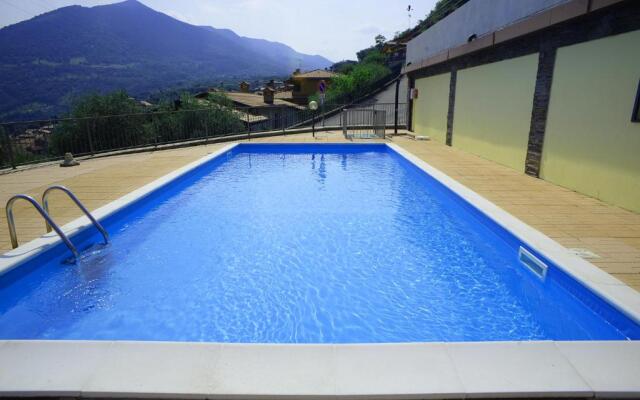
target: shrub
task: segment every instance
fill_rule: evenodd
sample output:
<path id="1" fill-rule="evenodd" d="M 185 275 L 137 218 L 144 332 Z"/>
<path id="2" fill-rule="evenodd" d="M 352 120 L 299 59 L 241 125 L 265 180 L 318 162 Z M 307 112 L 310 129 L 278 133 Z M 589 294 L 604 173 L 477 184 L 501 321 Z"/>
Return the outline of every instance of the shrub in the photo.
<path id="1" fill-rule="evenodd" d="M 325 98 L 326 103 L 330 104 L 337 104 L 348 103 L 369 93 L 382 83 L 391 74 L 391 70 L 384 65 L 385 57 L 383 53 L 376 49 L 365 56 L 362 61 L 352 66 L 348 73 L 340 75 L 334 78 L 327 90 Z M 311 98 L 317 101 L 319 96 L 315 95 Z"/>
<path id="2" fill-rule="evenodd" d="M 186 93 L 180 96 L 180 109 L 175 111 L 173 102 L 166 99 L 159 104 L 153 112 L 147 112 L 142 106 L 123 91 L 118 91 L 103 95 L 93 94 L 80 99 L 74 107 L 69 119 L 63 121 L 56 126 L 52 138 L 51 144 L 54 155 L 61 155 L 68 151 L 77 154 L 84 154 L 140 146 L 226 134 L 243 130 L 244 124 L 233 111 L 231 101 L 222 94 L 212 92 L 207 99 L 197 99 Z"/>
<path id="3" fill-rule="evenodd" d="M 153 115 L 151 123 L 146 128 L 155 135 L 157 135 L 158 142 L 168 142 L 187 139 L 202 138 L 209 136 L 219 136 L 244 130 L 244 124 L 233 110 L 233 104 L 227 97 L 220 93 L 210 93 L 206 99 L 197 99 L 184 92 L 180 97 L 180 110 L 173 112 L 173 104 L 164 102 L 160 107 L 160 111 L 165 111 Z"/>
<path id="4" fill-rule="evenodd" d="M 93 94 L 84 97 L 75 103 L 68 120 L 64 120 L 55 127 L 51 140 L 52 149 L 55 154 L 61 155 L 68 151 L 78 154 L 97 152 L 119 148 L 130 147 L 148 143 L 150 139 L 145 133 L 143 126 L 145 119 L 142 107 L 124 91 L 117 91 L 105 95 Z"/>

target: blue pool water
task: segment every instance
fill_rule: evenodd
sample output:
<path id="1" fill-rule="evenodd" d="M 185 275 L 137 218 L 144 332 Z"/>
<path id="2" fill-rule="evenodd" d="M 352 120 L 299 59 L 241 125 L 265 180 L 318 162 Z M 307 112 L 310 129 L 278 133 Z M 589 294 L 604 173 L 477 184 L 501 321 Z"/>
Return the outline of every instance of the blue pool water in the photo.
<path id="1" fill-rule="evenodd" d="M 544 282 L 517 261 L 518 241 L 385 145 L 241 145 L 104 221 L 113 238 L 108 247 L 99 246 L 100 237 L 91 230 L 72 239 L 86 251 L 77 265 L 63 263 L 68 251 L 61 246 L 0 277 L 0 339 L 77 339 L 300 343 L 622 339 L 640 339 L 640 327 L 552 265 Z"/>

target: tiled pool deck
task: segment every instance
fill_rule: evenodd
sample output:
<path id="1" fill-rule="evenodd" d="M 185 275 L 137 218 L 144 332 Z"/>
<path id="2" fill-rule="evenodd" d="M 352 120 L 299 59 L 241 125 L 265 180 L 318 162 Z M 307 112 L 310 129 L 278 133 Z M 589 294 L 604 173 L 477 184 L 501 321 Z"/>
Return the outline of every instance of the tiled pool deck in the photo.
<path id="1" fill-rule="evenodd" d="M 415 398 L 637 398 L 640 394 L 640 341 L 448 342 L 368 344 L 253 344 L 166 342 L 0 340 L 0 396 L 69 396 L 85 398 L 350 398 L 406 399 Z M 435 143 L 414 142 L 407 138 L 394 138 L 392 148 L 528 243 L 534 243 L 539 251 L 580 278 L 586 284 L 635 316 L 640 308 L 639 295 L 587 263 L 569 255 L 554 242 L 539 234 L 421 160 L 426 160 L 506 208 L 510 206 L 538 206 L 540 215 L 553 215 L 555 224 L 565 226 L 560 218 L 569 215 L 578 223 L 585 214 L 564 212 L 560 210 L 600 207 L 605 218 L 634 218 L 638 216 L 533 179 Z M 47 184 L 60 183 L 70 186 L 94 209 L 126 193 L 125 197 L 95 212 L 103 216 L 192 168 L 226 151 L 223 144 L 86 161 L 81 166 L 68 170 L 50 166 L 0 177 L 11 186 L 10 193 L 27 192 L 38 195 Z M 40 220 L 21 208 L 22 230 L 36 237 L 41 234 Z M 56 240 L 50 235 L 21 248 L 13 257 L 28 257 L 29 248 L 41 248 Z M 259 141 L 284 142 L 315 141 L 308 134 L 293 137 L 264 139 Z M 63 224 L 78 214 L 64 206 L 53 210 Z M 64 227 L 72 231 L 85 223 L 78 220 Z M 341 136 L 335 133 L 322 141 L 342 141 Z M 523 217 L 539 218 L 522 211 Z"/>
<path id="2" fill-rule="evenodd" d="M 640 214 L 633 213 L 510 169 L 465 152 L 431 141 L 415 141 L 406 136 L 396 136 L 391 141 L 407 150 L 535 228 L 567 247 L 586 249 L 596 254 L 599 258 L 588 258 L 589 261 L 634 288 L 640 291 Z M 61 168 L 56 164 L 0 175 L 0 208 L 13 194 L 24 193 L 39 198 L 46 187 L 55 184 L 62 184 L 74 191 L 90 210 L 100 207 L 172 171 L 223 147 L 226 143 L 91 159 L 83 161 L 79 167 Z M 21 244 L 44 234 L 44 223 L 34 210 L 23 203 L 16 203 L 14 211 Z M 61 226 L 80 216 L 80 211 L 60 193 L 53 193 L 50 199 L 52 214 Z M 335 131 L 315 140 L 310 133 L 255 139 L 251 142 L 345 142 L 341 134 Z M 11 249 L 4 210 L 0 211 L 0 254 Z"/>

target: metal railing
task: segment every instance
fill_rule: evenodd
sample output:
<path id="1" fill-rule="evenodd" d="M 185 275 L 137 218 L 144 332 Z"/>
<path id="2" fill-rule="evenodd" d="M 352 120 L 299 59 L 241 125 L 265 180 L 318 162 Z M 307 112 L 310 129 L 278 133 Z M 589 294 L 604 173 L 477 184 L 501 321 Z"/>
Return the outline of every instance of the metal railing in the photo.
<path id="1" fill-rule="evenodd" d="M 386 136 L 386 111 L 367 108 L 345 108 L 342 113 L 343 125 L 343 134 L 347 139 L 361 138 L 359 139 L 379 138 L 384 139 Z"/>
<path id="2" fill-rule="evenodd" d="M 7 203 L 5 209 L 12 247 L 13 249 L 17 248 L 19 244 L 16 231 L 15 222 L 13 214 L 13 206 L 17 200 L 24 200 L 30 203 L 34 207 L 47 223 L 58 235 L 63 241 L 72 253 L 75 258 L 78 258 L 79 253 L 76 248 L 57 224 L 53 221 L 49 215 L 38 203 L 33 197 L 23 194 L 19 194 L 10 198 Z"/>
<path id="3" fill-rule="evenodd" d="M 210 140 L 231 136 L 251 138 L 254 134 L 294 133 L 302 129 L 310 128 L 314 121 L 316 129 L 341 128 L 343 124 L 341 111 L 346 105 L 339 104 L 315 111 L 300 107 L 279 106 L 269 107 L 241 107 L 233 108 L 218 106 L 199 109 L 74 118 L 68 118 L 6 123 L 0 123 L 0 170 L 30 164 L 62 159 L 67 151 L 77 157 L 134 149 L 152 149 L 176 143 L 206 143 Z M 395 103 L 379 103 L 360 107 L 386 111 L 386 126 L 393 126 Z M 407 104 L 401 103 L 398 112 L 398 126 L 407 126 Z"/>
<path id="4" fill-rule="evenodd" d="M 92 223 L 97 230 L 102 234 L 105 244 L 109 244 L 109 236 L 106 230 L 93 216 L 73 192 L 64 186 L 58 185 L 54 185 L 47 188 L 42 195 L 42 206 L 45 212 L 50 216 L 49 204 L 48 197 L 52 191 L 57 190 L 66 194 L 77 206 Z M 49 219 L 45 219 L 46 232 L 51 232 L 53 227 L 52 226 Z"/>

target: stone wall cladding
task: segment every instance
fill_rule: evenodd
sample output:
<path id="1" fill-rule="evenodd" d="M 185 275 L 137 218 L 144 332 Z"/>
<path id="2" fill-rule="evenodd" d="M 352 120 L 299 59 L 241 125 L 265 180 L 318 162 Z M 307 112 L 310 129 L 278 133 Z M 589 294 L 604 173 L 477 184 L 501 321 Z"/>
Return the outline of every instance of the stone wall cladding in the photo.
<path id="1" fill-rule="evenodd" d="M 411 97 L 411 93 L 415 86 L 415 79 L 411 76 L 409 76 L 408 88 L 407 92 L 407 96 L 406 100 L 408 105 L 407 116 L 407 129 L 412 132 L 414 131 L 413 124 L 413 100 Z"/>
<path id="2" fill-rule="evenodd" d="M 531 118 L 531 122 L 525 164 L 525 173 L 532 176 L 539 177 L 541 158 L 547 119 L 556 54 L 556 47 L 551 47 L 540 51 Z"/>
<path id="3" fill-rule="evenodd" d="M 446 145 L 452 146 L 453 124 L 454 120 L 455 102 L 455 98 L 457 78 L 457 70 L 454 68 L 452 68 L 450 82 L 449 99 L 447 119 Z"/>

